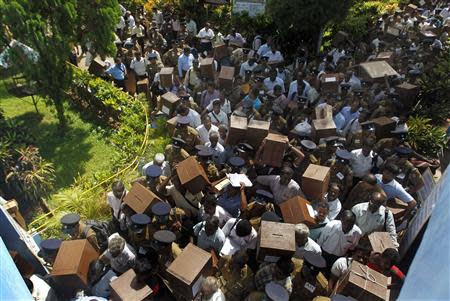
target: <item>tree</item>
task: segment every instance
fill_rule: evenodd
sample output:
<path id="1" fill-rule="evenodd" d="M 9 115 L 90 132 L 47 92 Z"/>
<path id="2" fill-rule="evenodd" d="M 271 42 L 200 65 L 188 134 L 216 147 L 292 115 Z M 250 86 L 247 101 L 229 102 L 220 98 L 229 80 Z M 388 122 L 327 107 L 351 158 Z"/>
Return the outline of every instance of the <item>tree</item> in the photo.
<path id="1" fill-rule="evenodd" d="M 278 28 L 282 40 L 293 42 L 297 44 L 291 46 L 297 46 L 301 42 L 300 38 L 292 39 L 295 37 L 302 37 L 304 41 L 311 41 L 320 42 L 323 29 L 328 22 L 338 22 L 344 19 L 349 9 L 356 0 L 341 0 L 337 1 L 319 0 L 269 0 L 268 5 L 266 10 L 271 16 Z M 321 47 L 318 44 L 318 49 Z"/>
<path id="2" fill-rule="evenodd" d="M 19 51 L 12 51 L 11 60 L 30 81 L 36 83 L 37 92 L 55 106 L 59 123 L 60 132 L 62 135 L 66 125 L 63 105 L 64 93 L 70 84 L 73 70 L 67 63 L 68 58 L 74 44 L 78 42 L 84 44 L 89 40 L 92 44 L 92 48 L 100 55 L 113 54 L 115 50 L 114 41 L 114 30 L 120 16 L 120 10 L 117 0 L 43 0 L 39 1 L 19 0 L 0 0 L 0 23 L 4 25 L 4 30 L 0 33 L 2 41 L 8 44 L 13 39 L 25 44 L 35 50 L 38 54 L 38 61 L 31 61 Z"/>

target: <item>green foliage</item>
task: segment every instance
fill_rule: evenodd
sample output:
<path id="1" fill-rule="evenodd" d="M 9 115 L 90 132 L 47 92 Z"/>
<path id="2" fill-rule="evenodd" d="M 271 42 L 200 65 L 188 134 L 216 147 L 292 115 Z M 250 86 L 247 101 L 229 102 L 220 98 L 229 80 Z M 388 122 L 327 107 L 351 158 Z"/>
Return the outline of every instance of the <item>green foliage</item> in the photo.
<path id="1" fill-rule="evenodd" d="M 8 29 L 3 32 L 2 40 L 8 41 L 12 38 L 16 39 L 37 51 L 39 58 L 37 62 L 24 61 L 27 57 L 16 51 L 11 57 L 13 62 L 20 66 L 21 71 L 28 79 L 37 83 L 38 92 L 47 97 L 54 103 L 62 129 L 65 125 L 65 120 L 63 103 L 63 93 L 71 83 L 72 71 L 66 63 L 73 44 L 81 38 L 82 42 L 90 41 L 96 52 L 100 54 L 114 54 L 114 39 L 113 32 L 119 19 L 120 13 L 117 0 L 53 0 L 39 1 L 17 0 L 6 1 L 0 0 L 0 23 L 6 25 Z"/>
<path id="2" fill-rule="evenodd" d="M 377 19 L 384 13 L 391 12 L 398 6 L 399 0 L 386 0 L 364 1 L 359 0 L 350 8 L 346 18 L 336 25 L 335 28 L 338 32 L 340 30 L 349 33 L 353 39 L 358 40 L 362 38 L 372 29 L 373 29 Z"/>
<path id="3" fill-rule="evenodd" d="M 440 58 L 438 63 L 430 70 L 424 73 L 418 81 L 418 83 L 421 88 L 421 92 L 419 96 L 419 101 L 414 111 L 415 114 L 429 118 L 430 118 L 432 123 L 436 125 L 442 125 L 450 115 L 450 52 L 448 49 L 445 54 Z"/>
<path id="4" fill-rule="evenodd" d="M 33 201 L 37 201 L 48 196 L 53 187 L 55 177 L 53 165 L 43 160 L 39 153 L 38 149 L 30 146 L 29 147 L 18 149 L 17 152 L 20 156 L 5 170 L 6 174 L 5 181 L 13 191 L 19 195 L 21 200 Z"/>
<path id="5" fill-rule="evenodd" d="M 418 116 L 419 117 L 410 117 L 407 123 L 409 128 L 407 140 L 414 149 L 426 156 L 433 158 L 437 158 L 439 153 L 445 148 L 448 141 L 446 134 L 444 129 L 440 127 L 436 127 L 431 124 L 431 119 Z"/>
<path id="6" fill-rule="evenodd" d="M 250 17 L 246 11 L 241 13 L 233 13 L 231 16 L 231 22 L 230 27 L 234 26 L 239 29 L 241 34 L 248 38 L 253 37 L 258 33 L 268 33 L 274 28 L 274 24 L 272 19 L 270 15 L 266 14 L 259 14 L 254 17 Z M 226 28 L 227 32 L 231 29 L 230 28 Z"/>

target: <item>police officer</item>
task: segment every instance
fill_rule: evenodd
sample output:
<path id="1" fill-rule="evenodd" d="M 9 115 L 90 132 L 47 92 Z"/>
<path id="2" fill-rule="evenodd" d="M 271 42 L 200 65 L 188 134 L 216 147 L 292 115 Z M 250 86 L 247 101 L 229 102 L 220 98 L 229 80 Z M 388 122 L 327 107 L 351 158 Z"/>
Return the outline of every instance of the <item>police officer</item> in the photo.
<path id="1" fill-rule="evenodd" d="M 324 276 L 320 272 L 320 270 L 326 267 L 326 262 L 324 258 L 320 255 L 316 253 L 309 251 L 305 251 L 303 265 L 299 273 L 297 273 L 293 280 L 292 287 L 292 293 L 289 300 L 306 300 L 306 301 L 314 299 L 317 296 L 323 296 L 327 294 L 327 290 L 328 282 Z"/>
<path id="2" fill-rule="evenodd" d="M 358 149 L 362 148 L 362 146 L 366 140 L 370 139 L 374 139 L 376 141 L 375 131 L 375 127 L 373 122 L 371 121 L 367 121 L 360 124 L 361 128 L 361 130 L 349 135 L 349 139 L 347 141 L 348 148 L 351 150 Z"/>
<path id="3" fill-rule="evenodd" d="M 213 182 L 218 180 L 222 177 L 226 175 L 224 174 L 219 172 L 219 170 L 215 164 L 212 159 L 213 153 L 212 149 L 208 147 L 203 147 L 202 149 L 197 152 L 197 156 L 201 165 L 206 172 L 206 173 L 208 177 L 209 181 Z"/>
<path id="4" fill-rule="evenodd" d="M 317 148 L 317 144 L 310 140 L 305 139 L 300 141 L 301 150 L 304 154 L 304 159 L 300 164 L 299 166 L 295 167 L 296 180 L 299 184 L 300 183 L 301 177 L 306 170 L 308 168 L 309 164 L 319 164 L 319 160 L 317 158 L 314 154 L 314 152 Z"/>
<path id="5" fill-rule="evenodd" d="M 241 173 L 241 172 L 244 167 L 246 163 L 244 159 L 242 157 L 234 156 L 228 160 L 228 167 L 227 171 L 230 173 Z"/>
<path id="6" fill-rule="evenodd" d="M 411 156 L 413 154 L 413 150 L 410 148 L 401 146 L 394 149 L 396 154 L 386 160 L 385 165 L 392 163 L 399 167 L 399 173 L 396 177 L 396 179 L 410 194 L 414 194 L 424 186 L 424 181 L 422 176 L 419 170 L 410 162 L 408 160 Z"/>
<path id="7" fill-rule="evenodd" d="M 187 220 L 185 212 L 181 209 L 176 207 L 172 209 L 169 203 L 163 202 L 159 202 L 152 206 L 152 211 L 153 217 L 152 222 L 149 228 L 150 235 L 154 234 L 157 230 L 169 230 L 176 234 L 177 241 L 181 247 L 188 243 L 189 238 L 188 227 L 184 227 L 183 223 Z"/>
<path id="8" fill-rule="evenodd" d="M 50 265 L 53 265 L 55 259 L 59 249 L 62 242 L 60 239 L 56 239 L 52 238 L 52 239 L 43 240 L 40 244 L 40 246 L 41 250 L 38 252 L 38 256 L 44 259 L 45 262 Z"/>
<path id="9" fill-rule="evenodd" d="M 129 228 L 129 240 L 131 244 L 135 247 L 139 254 L 145 255 L 148 252 L 144 248 L 145 242 L 149 240 L 149 236 L 147 236 L 147 226 L 150 224 L 151 220 L 149 216 L 145 214 L 135 214 L 130 217 L 131 224 Z"/>
<path id="10" fill-rule="evenodd" d="M 183 148 L 185 144 L 185 142 L 182 138 L 172 137 L 172 144 L 167 145 L 165 149 L 165 154 L 164 154 L 172 170 L 179 162 L 180 162 L 188 158 L 189 157 L 189 153 Z"/>
<path id="11" fill-rule="evenodd" d="M 173 40 L 171 44 L 171 49 L 168 50 L 163 56 L 163 62 L 165 66 L 170 67 L 176 67 L 178 63 L 178 57 L 181 55 L 182 51 L 183 50 L 178 47 L 178 42 L 175 40 Z"/>
<path id="12" fill-rule="evenodd" d="M 283 117 L 283 111 L 279 106 L 275 105 L 272 108 L 271 113 L 267 118 L 267 119 L 270 123 L 270 129 L 277 132 L 285 134 L 287 129 L 287 122 Z"/>
<path id="13" fill-rule="evenodd" d="M 353 174 L 352 170 L 350 166 L 350 161 L 352 157 L 351 153 L 344 149 L 338 149 L 336 152 L 336 160 L 330 164 L 330 183 L 336 182 L 341 189 L 342 193 L 340 197 L 342 199 L 344 199 L 352 186 L 353 182 Z"/>
<path id="14" fill-rule="evenodd" d="M 96 233 L 89 227 L 84 223 L 80 221 L 80 216 L 75 213 L 71 213 L 63 216 L 60 220 L 62 227 L 62 231 L 66 234 L 68 234 L 71 240 L 82 239 L 87 239 L 96 250 L 99 251 L 101 250 L 97 241 Z"/>
<path id="15" fill-rule="evenodd" d="M 177 124 L 173 136 L 180 138 L 185 141 L 184 149 L 189 153 L 194 153 L 195 147 L 197 145 L 202 144 L 197 131 L 193 128 L 189 126 L 189 118 L 186 116 L 180 116 L 177 120 Z"/>
<path id="16" fill-rule="evenodd" d="M 320 144 L 318 147 L 318 156 L 321 164 L 325 165 L 328 161 L 335 160 L 335 153 L 338 148 L 342 148 L 343 146 L 342 142 L 340 141 L 338 136 L 329 136 L 331 137 L 324 138 L 325 142 L 324 144 Z"/>
<path id="17" fill-rule="evenodd" d="M 219 286 L 225 296 L 227 301 L 241 301 L 253 290 L 253 280 L 254 274 L 247 264 L 248 260 L 248 256 L 246 250 L 241 250 L 231 256 L 227 255 L 222 257 L 219 262 L 219 266 L 217 276 Z"/>
<path id="18" fill-rule="evenodd" d="M 176 235 L 172 231 L 166 230 L 157 230 L 153 235 L 153 248 L 155 253 L 156 253 L 158 265 L 158 270 L 164 275 L 165 275 L 167 268 L 173 261 L 181 252 L 180 248 L 174 243 L 176 240 Z"/>

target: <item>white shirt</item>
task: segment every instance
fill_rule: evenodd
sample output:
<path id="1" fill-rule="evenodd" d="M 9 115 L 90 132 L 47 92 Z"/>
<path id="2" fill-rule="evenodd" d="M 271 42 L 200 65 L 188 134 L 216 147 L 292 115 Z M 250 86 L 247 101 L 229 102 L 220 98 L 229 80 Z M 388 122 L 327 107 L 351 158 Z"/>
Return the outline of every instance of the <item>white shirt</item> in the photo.
<path id="1" fill-rule="evenodd" d="M 214 126 L 216 125 L 211 124 L 211 127 L 208 131 L 203 124 L 202 124 L 195 129 L 198 131 L 200 140 L 201 140 L 202 144 L 209 142 L 209 134 L 212 132 L 218 132 L 218 127 Z"/>
<path id="2" fill-rule="evenodd" d="M 267 89 L 269 91 L 273 91 L 273 90 L 276 84 L 277 85 L 281 86 L 281 89 L 282 93 L 285 93 L 285 89 L 283 80 L 281 78 L 277 77 L 276 77 L 274 81 L 271 81 L 270 77 L 268 77 L 264 79 L 264 85 Z"/>
<path id="3" fill-rule="evenodd" d="M 251 233 L 244 237 L 239 237 L 236 233 L 236 227 L 235 223 L 236 219 L 231 217 L 226 223 L 222 229 L 226 237 L 224 245 L 221 251 L 221 256 L 228 255 L 232 255 L 241 249 L 255 249 L 257 241 L 257 234 L 256 230 L 252 227 Z"/>
<path id="4" fill-rule="evenodd" d="M 223 104 L 221 106 L 221 111 L 228 115 L 232 113 L 230 101 L 227 99 L 225 99 Z M 207 105 L 206 109 L 210 112 L 213 110 L 213 101 L 212 101 Z"/>
<path id="5" fill-rule="evenodd" d="M 119 20 L 119 22 L 116 26 L 116 28 L 121 30 L 122 29 L 125 27 L 125 20 L 123 16 L 121 16 Z"/>
<path id="6" fill-rule="evenodd" d="M 215 216 L 219 219 L 219 227 L 223 227 L 230 218 L 232 218 L 232 217 L 224 208 L 219 205 L 216 205 L 216 207 L 214 215 Z M 205 221 L 211 217 L 210 215 L 205 212 L 204 207 L 203 205 L 202 205 L 199 212 L 202 220 Z"/>
<path id="7" fill-rule="evenodd" d="M 57 300 L 55 293 L 51 287 L 42 279 L 36 275 L 32 275 L 29 279 L 33 284 L 33 289 L 31 294 L 33 298 L 33 300 L 38 301 L 52 301 Z"/>
<path id="8" fill-rule="evenodd" d="M 369 174 L 372 168 L 372 162 L 375 154 L 372 150 L 367 157 L 363 155 L 362 149 L 356 149 L 352 151 L 351 150 L 352 158 L 350 163 L 352 168 L 353 174 L 356 177 L 361 178 Z M 376 165 L 379 166 L 381 165 L 383 160 L 378 156 L 377 163 Z"/>
<path id="9" fill-rule="evenodd" d="M 368 208 L 368 202 L 364 202 L 353 206 L 352 211 L 356 216 L 356 220 L 355 224 L 361 229 L 363 235 L 367 235 L 377 231 L 388 232 L 394 245 L 398 247 L 397 237 L 395 224 L 392 212 L 389 210 L 386 217 L 386 210 L 385 206 L 381 206 L 374 214 Z"/>
<path id="10" fill-rule="evenodd" d="M 297 258 L 302 259 L 304 256 L 305 252 L 311 252 L 315 254 L 320 255 L 322 254 L 322 251 L 319 245 L 312 239 L 308 237 L 308 240 L 306 244 L 302 247 L 296 247 L 296 253 L 293 255 Z"/>
<path id="11" fill-rule="evenodd" d="M 288 99 L 290 100 L 293 100 L 293 95 L 297 93 L 298 87 L 297 80 L 296 80 L 292 82 L 291 83 L 289 87 L 288 95 Z M 302 95 L 300 96 L 307 96 L 308 91 L 312 88 L 311 87 L 309 83 L 304 80 L 303 80 L 305 87 Z"/>
<path id="12" fill-rule="evenodd" d="M 220 288 L 210 297 L 212 298 L 207 299 L 203 298 L 200 300 L 205 301 L 226 301 L 226 299 L 223 293 Z"/>
<path id="13" fill-rule="evenodd" d="M 213 153 L 213 159 L 216 164 L 220 165 L 224 163 L 225 161 L 225 156 L 226 156 L 224 147 L 223 146 L 219 141 L 214 148 L 212 147 L 211 146 L 211 142 L 208 142 L 204 145 L 212 149 Z"/>
<path id="14" fill-rule="evenodd" d="M 123 273 L 134 266 L 135 260 L 135 254 L 134 250 L 131 246 L 126 243 L 124 249 L 123 249 L 121 254 L 120 254 L 116 257 L 113 258 L 110 253 L 108 249 L 103 253 L 103 257 L 104 255 L 108 260 L 109 258 L 111 268 L 119 273 Z M 113 233 L 108 239 L 109 242 L 113 237 L 120 235 L 118 233 Z"/>
<path id="15" fill-rule="evenodd" d="M 236 32 L 234 37 L 232 34 L 228 34 L 227 38 L 229 39 L 229 43 L 237 43 L 244 44 L 246 40 L 243 38 L 241 34 Z"/>
<path id="16" fill-rule="evenodd" d="M 197 33 L 197 25 L 194 20 L 190 19 L 189 22 L 186 23 L 186 28 L 189 34 L 194 35 L 198 34 Z"/>
<path id="17" fill-rule="evenodd" d="M 112 209 L 113 209 L 113 213 L 114 215 L 117 219 L 119 218 L 119 214 L 123 200 L 118 199 L 113 193 L 112 191 L 111 191 L 107 193 L 107 202 Z M 126 193 L 127 193 L 126 189 L 125 192 Z"/>
<path id="18" fill-rule="evenodd" d="M 144 76 L 146 73 L 146 68 L 148 63 L 146 59 L 141 57 L 142 58 L 138 61 L 136 58 L 133 58 L 130 64 L 130 68 L 134 70 L 138 76 Z"/>
<path id="19" fill-rule="evenodd" d="M 245 72 L 249 70 L 252 71 L 259 65 L 255 62 L 252 66 L 249 65 L 248 61 L 245 62 L 241 64 L 239 75 L 243 78 L 245 77 Z"/>
<path id="20" fill-rule="evenodd" d="M 200 114 L 194 110 L 190 108 L 189 107 L 189 112 L 187 116 L 189 118 L 190 122 L 191 123 L 189 123 L 191 127 L 195 128 L 201 125 L 201 121 Z"/>
<path id="21" fill-rule="evenodd" d="M 264 56 L 267 52 L 271 51 L 271 47 L 266 43 L 262 45 L 258 48 L 257 54 L 261 57 Z"/>
<path id="22" fill-rule="evenodd" d="M 331 271 L 331 272 L 335 277 L 340 278 L 347 274 L 348 270 L 352 263 L 353 259 L 352 258 L 344 257 L 340 257 L 342 258 L 338 258 L 332 266 Z"/>
<path id="23" fill-rule="evenodd" d="M 377 182 L 384 191 L 386 194 L 388 199 L 393 198 L 397 198 L 406 203 L 408 203 L 415 199 L 405 190 L 401 184 L 394 179 L 391 182 L 387 183 L 383 183 L 382 180 L 382 174 L 379 174 L 375 175 L 377 179 Z"/>
<path id="24" fill-rule="evenodd" d="M 138 37 L 144 37 L 145 28 L 141 25 L 137 25 L 133 27 L 131 31 L 131 36 L 136 35 Z"/>
<path id="25" fill-rule="evenodd" d="M 211 122 L 218 125 L 223 124 L 227 126 L 227 128 L 229 123 L 228 121 L 228 117 L 226 113 L 221 110 L 218 114 L 212 111 L 209 114 L 208 112 L 208 116 L 211 118 Z"/>
<path id="26" fill-rule="evenodd" d="M 299 185 L 296 181 L 292 180 L 286 185 L 282 185 L 280 182 L 280 175 L 269 175 L 265 176 L 257 176 L 257 182 L 263 185 L 269 186 L 274 197 L 274 201 L 277 205 L 295 196 L 300 196 L 305 197 Z"/>
<path id="27" fill-rule="evenodd" d="M 136 24 L 135 21 L 134 17 L 131 14 L 126 21 L 128 23 L 128 27 L 131 28 L 135 27 Z"/>
<path id="28" fill-rule="evenodd" d="M 333 201 L 328 201 L 329 209 L 328 218 L 330 221 L 335 219 L 341 210 L 342 206 L 340 201 L 339 198 L 337 198 Z"/>
<path id="29" fill-rule="evenodd" d="M 206 43 L 211 42 L 211 41 L 214 37 L 214 33 L 212 29 L 209 28 L 207 31 L 206 28 L 203 28 L 199 31 L 198 36 L 200 39 L 201 44 L 202 43 Z"/>
<path id="30" fill-rule="evenodd" d="M 329 222 L 323 229 L 321 234 L 317 241 L 323 250 L 330 254 L 338 256 L 343 256 L 350 250 L 354 249 L 358 243 L 362 233 L 358 226 L 354 225 L 352 229 L 346 234 L 342 231 L 342 226 L 341 221 L 335 220 Z"/>
<path id="31" fill-rule="evenodd" d="M 280 51 L 276 51 L 274 54 L 272 51 L 269 51 L 262 55 L 268 57 L 268 63 L 275 62 L 283 62 L 284 60 L 284 59 Z"/>

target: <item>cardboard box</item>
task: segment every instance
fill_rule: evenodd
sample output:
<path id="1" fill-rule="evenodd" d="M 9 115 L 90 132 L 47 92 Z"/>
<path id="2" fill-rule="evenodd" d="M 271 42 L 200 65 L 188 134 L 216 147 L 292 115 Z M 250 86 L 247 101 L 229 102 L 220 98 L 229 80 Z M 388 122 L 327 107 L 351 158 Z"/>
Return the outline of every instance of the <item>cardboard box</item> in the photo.
<path id="1" fill-rule="evenodd" d="M 328 167 L 313 164 L 309 164 L 307 168 L 302 177 L 302 190 L 309 199 L 314 200 L 322 200 L 325 194 L 328 190 L 328 187 L 330 179 L 330 168 Z"/>
<path id="2" fill-rule="evenodd" d="M 396 248 L 388 232 L 374 232 L 370 234 L 369 233 L 368 237 L 372 250 L 375 252 L 381 253 L 388 248 L 392 248 L 396 249 Z"/>
<path id="3" fill-rule="evenodd" d="M 398 38 L 400 34 L 400 30 L 398 28 L 389 26 L 388 27 L 385 32 L 386 38 L 388 41 L 392 41 L 397 38 Z"/>
<path id="4" fill-rule="evenodd" d="M 417 9 L 418 7 L 416 5 L 412 4 L 408 4 L 405 8 L 404 11 L 409 14 L 410 14 L 414 13 Z"/>
<path id="5" fill-rule="evenodd" d="M 178 176 L 180 180 L 181 185 L 183 185 L 189 191 L 194 194 L 201 192 L 209 183 L 208 178 L 203 168 L 193 155 L 178 164 L 176 170 Z"/>
<path id="6" fill-rule="evenodd" d="M 214 80 L 215 78 L 215 72 L 214 59 L 212 58 L 205 58 L 200 60 L 200 73 L 202 77 L 205 77 L 210 80 Z"/>
<path id="7" fill-rule="evenodd" d="M 170 265 L 166 270 L 171 288 L 178 294 L 183 295 L 186 299 L 191 300 L 197 295 L 200 290 L 202 282 L 206 277 L 212 275 L 212 261 L 211 254 L 194 245 L 189 243 L 182 252 Z"/>
<path id="8" fill-rule="evenodd" d="M 178 117 L 176 116 L 172 118 L 167 120 L 167 122 L 166 122 L 169 135 L 172 136 L 176 128 Z"/>
<path id="9" fill-rule="evenodd" d="M 137 82 L 137 89 L 136 89 L 138 94 L 141 93 L 147 93 L 148 89 L 148 78 L 145 78 Z"/>
<path id="10" fill-rule="evenodd" d="M 248 122 L 246 117 L 234 116 L 236 115 L 231 115 L 230 118 L 230 125 L 229 132 L 227 138 L 227 144 L 231 145 L 235 145 L 240 142 L 243 142 L 246 136 L 247 128 L 247 124 Z"/>
<path id="11" fill-rule="evenodd" d="M 258 149 L 264 139 L 269 134 L 270 122 L 266 121 L 256 120 L 250 120 L 248 124 L 245 139 L 248 143 L 256 149 Z"/>
<path id="12" fill-rule="evenodd" d="M 396 76 L 399 74 L 385 61 L 376 61 L 372 62 L 365 62 L 360 64 L 360 75 L 363 80 L 371 82 L 384 82 L 385 75 L 390 76 Z"/>
<path id="13" fill-rule="evenodd" d="M 265 139 L 265 143 L 264 147 L 262 151 L 261 159 L 262 163 L 271 166 L 277 167 L 281 167 L 283 161 L 284 155 L 287 145 L 289 141 L 287 136 L 271 133 L 269 133 Z"/>
<path id="14" fill-rule="evenodd" d="M 172 67 L 165 67 L 161 69 L 159 73 L 160 75 L 160 82 L 162 87 L 166 88 L 170 88 L 173 84 L 173 76 L 174 68 Z"/>
<path id="15" fill-rule="evenodd" d="M 312 121 L 311 135 L 315 140 L 318 143 L 321 138 L 325 138 L 331 136 L 336 136 L 336 126 L 332 118 L 327 118 L 323 119 L 316 119 Z"/>
<path id="16" fill-rule="evenodd" d="M 234 77 L 235 71 L 235 67 L 223 66 L 222 65 L 219 75 L 218 79 L 219 87 L 222 89 L 227 89 L 231 90 L 233 87 Z"/>
<path id="17" fill-rule="evenodd" d="M 277 262 L 280 256 L 291 256 L 296 252 L 295 233 L 295 224 L 280 223 L 276 222 L 262 221 L 259 231 L 257 246 L 257 258 L 259 261 L 272 262 Z"/>
<path id="18" fill-rule="evenodd" d="M 316 106 L 315 109 L 315 118 L 318 119 L 331 119 L 333 118 L 332 107 L 331 105 L 326 104 L 323 106 Z"/>
<path id="19" fill-rule="evenodd" d="M 136 74 L 135 74 L 133 70 L 131 73 L 130 71 L 124 81 L 126 91 L 131 95 L 133 96 L 136 94 L 137 90 Z"/>
<path id="20" fill-rule="evenodd" d="M 107 63 L 98 58 L 95 58 L 91 63 L 89 66 L 88 71 L 90 73 L 97 76 L 103 76 L 106 70 L 107 65 L 105 64 Z"/>
<path id="21" fill-rule="evenodd" d="M 174 112 L 180 101 L 180 98 L 175 94 L 171 92 L 167 92 L 161 96 L 161 102 L 162 106 L 161 107 L 161 111 L 165 114 L 169 116 L 172 116 Z"/>
<path id="22" fill-rule="evenodd" d="M 391 130 L 392 131 L 395 129 L 396 125 L 395 121 L 385 116 L 381 116 L 383 117 L 376 118 L 370 121 L 374 122 L 375 130 L 375 134 L 377 139 L 387 138 L 392 136 Z"/>
<path id="23" fill-rule="evenodd" d="M 137 280 L 136 274 L 133 269 L 129 269 L 129 270 L 114 280 L 110 283 L 111 291 L 111 301 L 142 301 L 151 296 L 153 292 L 151 288 L 147 285 L 145 283 L 139 282 Z"/>
<path id="24" fill-rule="evenodd" d="M 153 205 L 157 203 L 163 201 L 151 191 L 142 185 L 137 182 L 135 182 L 132 187 L 130 191 L 128 192 L 124 198 L 124 203 L 128 205 L 134 212 L 142 214 L 145 213 L 151 213 L 151 209 Z"/>
<path id="25" fill-rule="evenodd" d="M 214 58 L 218 60 L 219 60 L 225 57 L 229 56 L 228 50 L 228 46 L 223 43 L 219 43 L 213 46 L 214 53 Z"/>
<path id="26" fill-rule="evenodd" d="M 310 203 L 305 199 L 299 196 L 297 196 L 279 204 L 280 210 L 281 210 L 283 219 L 285 223 L 295 224 L 302 223 L 306 224 L 308 227 L 312 227 L 316 225 L 314 210 Z"/>
<path id="27" fill-rule="evenodd" d="M 386 51 L 384 52 L 380 52 L 375 59 L 375 61 L 385 61 L 389 63 L 389 64 L 393 64 L 394 62 L 394 53 L 391 51 Z"/>
<path id="28" fill-rule="evenodd" d="M 336 92 L 338 91 L 339 84 L 340 82 L 340 78 L 339 74 L 324 74 L 321 78 L 321 84 L 320 82 L 322 94 L 323 93 L 327 93 Z"/>
<path id="29" fill-rule="evenodd" d="M 293 163 L 297 165 L 295 166 L 299 166 L 303 161 L 305 157 L 304 153 L 298 148 L 296 147 L 292 147 L 290 150 L 291 154 L 295 155 L 294 156 L 294 160 Z"/>
<path id="30" fill-rule="evenodd" d="M 75 240 L 63 241 L 58 252 L 53 265 L 53 269 L 51 273 L 55 281 L 61 289 L 68 293 L 74 292 L 80 289 L 84 290 L 88 289 L 88 279 L 89 265 L 94 261 L 98 259 L 99 255 L 92 245 L 85 239 L 81 239 L 79 240 Z"/>
<path id="31" fill-rule="evenodd" d="M 385 276 L 354 260 L 352 263 L 350 271 L 345 278 L 338 282 L 338 286 L 337 293 L 355 298 L 358 300 L 371 301 L 379 301 L 390 300 L 390 291 L 388 287 L 391 283 L 391 278 Z"/>
<path id="32" fill-rule="evenodd" d="M 406 82 L 396 86 L 395 89 L 396 91 L 399 95 L 400 100 L 405 107 L 407 109 L 413 107 L 417 102 L 417 98 L 421 89 L 417 86 Z"/>
<path id="33" fill-rule="evenodd" d="M 392 212 L 394 219 L 396 225 L 397 225 L 406 212 L 407 206 L 407 204 L 400 200 L 396 198 L 392 199 L 390 199 L 387 201 L 387 205 L 386 207 Z"/>

